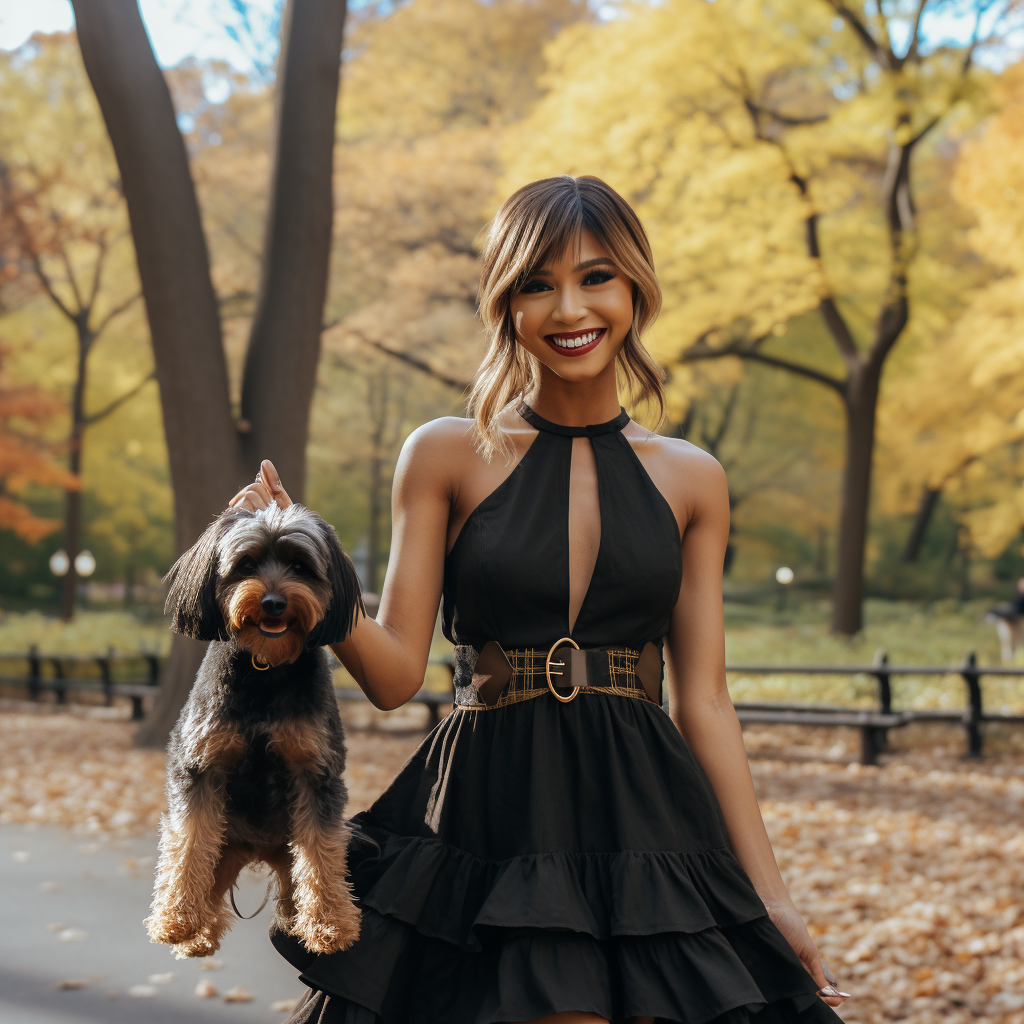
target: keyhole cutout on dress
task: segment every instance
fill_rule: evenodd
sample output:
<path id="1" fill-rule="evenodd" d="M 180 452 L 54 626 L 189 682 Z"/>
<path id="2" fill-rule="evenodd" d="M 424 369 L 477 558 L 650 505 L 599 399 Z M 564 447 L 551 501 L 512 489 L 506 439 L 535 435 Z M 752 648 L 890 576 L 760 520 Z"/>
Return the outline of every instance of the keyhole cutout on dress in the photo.
<path id="1" fill-rule="evenodd" d="M 597 466 L 591 442 L 587 437 L 576 437 L 572 439 L 568 508 L 569 587 L 568 621 L 570 632 L 574 630 L 577 618 L 586 596 L 595 568 L 601 540 L 601 522 L 598 492 Z"/>

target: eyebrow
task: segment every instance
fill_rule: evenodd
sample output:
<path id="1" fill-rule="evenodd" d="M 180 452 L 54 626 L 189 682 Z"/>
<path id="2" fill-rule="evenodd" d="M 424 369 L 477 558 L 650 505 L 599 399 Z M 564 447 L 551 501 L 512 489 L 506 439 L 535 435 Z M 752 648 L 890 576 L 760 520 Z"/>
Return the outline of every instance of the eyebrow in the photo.
<path id="1" fill-rule="evenodd" d="M 609 265 L 614 267 L 614 261 L 607 257 L 598 257 L 583 262 L 577 265 L 573 268 L 573 272 L 579 272 L 600 265 Z M 551 276 L 552 271 L 542 268 L 532 272 L 530 276 Z"/>

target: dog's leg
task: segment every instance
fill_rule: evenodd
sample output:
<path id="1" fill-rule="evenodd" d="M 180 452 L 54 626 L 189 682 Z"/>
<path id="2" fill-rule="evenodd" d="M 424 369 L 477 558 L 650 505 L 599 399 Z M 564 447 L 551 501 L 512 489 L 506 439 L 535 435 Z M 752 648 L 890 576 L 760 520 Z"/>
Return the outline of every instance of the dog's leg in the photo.
<path id="1" fill-rule="evenodd" d="M 228 844 L 223 847 L 214 875 L 214 879 L 209 898 L 207 922 L 199 932 L 186 941 L 175 944 L 172 951 L 177 959 L 210 956 L 219 949 L 221 936 L 232 926 L 232 910 L 226 897 L 242 869 L 254 859 L 252 853 L 239 847 Z"/>
<path id="2" fill-rule="evenodd" d="M 277 891 L 275 916 L 272 925 L 272 930 L 290 934 L 294 927 L 296 911 L 292 878 L 293 866 L 293 856 L 290 847 L 286 846 L 277 851 L 265 854 L 263 859 L 275 873 L 278 887 Z"/>
<path id="3" fill-rule="evenodd" d="M 236 728 L 211 731 L 192 730 L 188 747 L 174 751 L 174 741 L 168 771 L 168 811 L 161 819 L 160 850 L 151 916 L 145 921 L 151 941 L 179 944 L 196 936 L 210 923 L 212 890 L 224 840 L 225 820 L 225 765 L 240 757 L 246 743 Z"/>
<path id="4" fill-rule="evenodd" d="M 327 953 L 349 948 L 359 936 L 361 914 L 355 903 L 347 876 L 347 853 L 350 830 L 339 814 L 333 813 L 321 787 L 310 785 L 304 781 L 297 786 L 293 814 L 293 897 L 296 913 L 290 933 L 299 937 L 309 951 Z"/>
<path id="5" fill-rule="evenodd" d="M 348 948 L 358 938 L 361 920 L 347 877 L 347 851 L 350 831 L 343 817 L 345 792 L 340 773 L 327 766 L 333 757 L 330 736 L 324 728 L 302 723 L 282 723 L 275 728 L 270 746 L 282 755 L 292 771 L 291 841 L 293 896 L 295 916 L 289 933 L 298 937 L 311 952 L 328 953 Z"/>
<path id="6" fill-rule="evenodd" d="M 214 886 L 215 870 L 221 850 L 225 825 L 221 787 L 204 775 L 194 781 L 184 801 L 185 806 L 172 806 L 161 819 L 159 860 L 151 915 L 146 922 L 150 938 L 154 942 L 180 943 L 196 935 L 209 922 L 210 894 Z"/>

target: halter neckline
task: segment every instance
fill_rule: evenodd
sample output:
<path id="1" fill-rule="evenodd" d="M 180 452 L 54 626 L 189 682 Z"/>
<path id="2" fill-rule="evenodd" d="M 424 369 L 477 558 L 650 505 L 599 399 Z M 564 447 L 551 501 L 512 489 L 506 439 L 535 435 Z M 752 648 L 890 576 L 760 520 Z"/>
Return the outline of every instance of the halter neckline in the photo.
<path id="1" fill-rule="evenodd" d="M 569 426 L 552 422 L 542 417 L 524 402 L 520 402 L 516 410 L 526 421 L 539 430 L 570 437 L 592 437 L 621 431 L 629 421 L 630 417 L 624 408 L 620 407 L 620 413 L 613 419 L 603 423 L 581 426 Z"/>

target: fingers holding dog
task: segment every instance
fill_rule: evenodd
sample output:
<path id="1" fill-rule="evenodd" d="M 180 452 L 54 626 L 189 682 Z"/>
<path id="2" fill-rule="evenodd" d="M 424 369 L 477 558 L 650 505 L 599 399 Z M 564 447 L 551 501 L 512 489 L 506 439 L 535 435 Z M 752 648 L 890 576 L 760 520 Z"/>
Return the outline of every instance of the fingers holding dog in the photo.
<path id="1" fill-rule="evenodd" d="M 254 482 L 239 490 L 229 503 L 229 508 L 240 508 L 256 511 L 264 509 L 274 501 L 282 509 L 290 506 L 293 502 L 284 488 L 276 469 L 270 460 L 263 460 Z"/>

